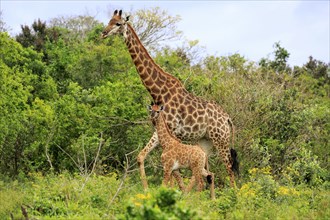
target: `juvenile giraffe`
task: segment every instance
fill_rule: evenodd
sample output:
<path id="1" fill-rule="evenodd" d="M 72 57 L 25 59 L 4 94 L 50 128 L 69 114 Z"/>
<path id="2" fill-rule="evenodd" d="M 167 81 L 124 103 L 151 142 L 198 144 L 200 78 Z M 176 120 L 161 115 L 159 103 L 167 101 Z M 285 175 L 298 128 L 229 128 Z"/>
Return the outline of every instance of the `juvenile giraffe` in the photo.
<path id="1" fill-rule="evenodd" d="M 180 168 L 190 168 L 192 172 L 192 177 L 190 182 L 190 186 L 186 189 L 188 193 L 196 182 L 197 185 L 197 190 L 201 192 L 204 187 L 203 176 L 207 178 L 208 183 L 211 184 L 210 190 L 212 199 L 216 198 L 215 197 L 214 192 L 214 174 L 205 169 L 207 165 L 207 155 L 201 147 L 197 145 L 186 145 L 180 142 L 181 141 L 171 134 L 167 125 L 165 119 L 163 115 L 163 111 L 164 107 L 156 104 L 148 107 L 150 113 L 151 119 L 153 123 L 156 128 L 156 130 L 161 147 L 162 145 L 163 151 L 161 157 L 162 165 L 163 163 L 164 175 L 163 184 L 168 186 L 172 172 L 177 170 Z"/>
<path id="2" fill-rule="evenodd" d="M 107 38 L 108 36 L 118 34 L 123 36 L 129 52 L 144 85 L 152 97 L 155 103 L 162 103 L 165 108 L 163 115 L 170 131 L 178 138 L 183 141 L 193 143 L 197 143 L 203 147 L 207 152 L 210 148 L 214 147 L 224 163 L 230 178 L 231 185 L 234 186 L 234 171 L 238 172 L 238 167 L 237 154 L 235 150 L 230 148 L 230 136 L 234 141 L 234 131 L 233 124 L 228 114 L 216 103 L 211 101 L 207 101 L 195 96 L 187 91 L 179 80 L 161 69 L 150 56 L 130 24 L 128 22 L 128 17 L 122 19 L 122 11 L 115 10 L 113 16 L 104 30 L 101 35 L 102 38 Z M 155 147 L 159 145 L 159 140 L 155 131 L 148 143 L 139 154 L 137 160 L 139 165 L 141 178 L 144 188 L 148 188 L 144 165 L 144 161 L 146 157 Z"/>

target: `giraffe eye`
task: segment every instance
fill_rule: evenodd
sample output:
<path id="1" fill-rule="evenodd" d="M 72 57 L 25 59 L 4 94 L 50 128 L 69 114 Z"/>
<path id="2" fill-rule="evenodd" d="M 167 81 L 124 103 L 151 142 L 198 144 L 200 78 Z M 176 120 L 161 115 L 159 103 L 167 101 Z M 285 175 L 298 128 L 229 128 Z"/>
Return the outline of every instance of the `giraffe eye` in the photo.
<path id="1" fill-rule="evenodd" d="M 116 23 L 116 26 L 121 26 L 121 23 Z"/>

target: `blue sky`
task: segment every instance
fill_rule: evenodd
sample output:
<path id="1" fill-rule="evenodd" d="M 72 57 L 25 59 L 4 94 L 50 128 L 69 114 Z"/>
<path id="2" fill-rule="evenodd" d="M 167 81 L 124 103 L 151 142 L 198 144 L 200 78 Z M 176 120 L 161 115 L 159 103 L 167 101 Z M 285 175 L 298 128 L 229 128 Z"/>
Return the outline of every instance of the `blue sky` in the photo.
<path id="1" fill-rule="evenodd" d="M 328 0 L 320 1 L 296 1 L 179 1 L 64 1 L 32 1 L 0 0 L 2 15 L 3 19 L 11 29 L 10 33 L 14 35 L 19 32 L 21 24 L 30 25 L 39 18 L 44 21 L 63 15 L 79 15 L 88 13 L 105 24 L 109 21 L 108 12 L 118 8 L 127 11 L 153 7 L 157 6 L 168 11 L 170 15 L 180 15 L 182 19 L 178 25 L 178 29 L 183 31 L 185 37 L 190 40 L 199 40 L 199 46 L 205 46 L 205 52 L 210 55 L 224 56 L 237 53 L 252 61 L 258 62 L 263 57 L 272 58 L 273 44 L 279 41 L 283 47 L 289 51 L 290 57 L 288 62 L 292 66 L 305 64 L 311 54 L 315 59 L 330 63 L 330 38 L 329 34 L 330 4 Z"/>

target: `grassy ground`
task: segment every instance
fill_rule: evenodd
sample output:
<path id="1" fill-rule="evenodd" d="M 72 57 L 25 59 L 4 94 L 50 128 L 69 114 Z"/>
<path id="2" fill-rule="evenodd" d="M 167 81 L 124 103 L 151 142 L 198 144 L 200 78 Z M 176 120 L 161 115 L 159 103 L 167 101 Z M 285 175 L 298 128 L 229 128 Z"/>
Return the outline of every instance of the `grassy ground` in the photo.
<path id="1" fill-rule="evenodd" d="M 185 195 L 174 188 L 170 189 L 151 184 L 149 190 L 143 192 L 140 182 L 132 176 L 127 176 L 124 181 L 114 173 L 105 176 L 93 175 L 87 176 L 67 174 L 43 176 L 37 173 L 32 174 L 20 181 L 0 181 L 0 197 L 1 201 L 0 212 L 0 219 L 23 219 L 27 217 L 31 219 L 330 219 L 330 196 L 329 183 L 325 182 L 317 187 L 312 187 L 304 185 L 292 186 L 275 181 L 267 169 L 251 169 L 249 179 L 242 181 L 241 185 L 234 189 L 227 187 L 216 189 L 216 200 L 209 200 L 209 191 L 205 189 L 202 193 L 192 192 Z"/>

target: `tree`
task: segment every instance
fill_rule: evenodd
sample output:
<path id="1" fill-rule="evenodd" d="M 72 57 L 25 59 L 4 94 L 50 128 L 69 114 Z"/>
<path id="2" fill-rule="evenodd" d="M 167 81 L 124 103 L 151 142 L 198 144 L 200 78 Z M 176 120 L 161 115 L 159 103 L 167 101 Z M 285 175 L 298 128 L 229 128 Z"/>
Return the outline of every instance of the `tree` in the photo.
<path id="1" fill-rule="evenodd" d="M 277 71 L 277 72 L 281 72 L 285 70 L 287 66 L 287 61 L 289 57 L 290 54 L 285 48 L 281 47 L 280 42 L 276 42 L 274 45 L 275 51 L 274 50 L 275 60 L 271 63 L 271 67 Z"/>
<path id="2" fill-rule="evenodd" d="M 181 20 L 180 16 L 170 16 L 166 10 L 161 10 L 158 6 L 150 9 L 141 9 L 136 11 L 132 13 L 132 23 L 135 30 L 140 38 L 141 42 L 150 49 L 154 49 L 158 47 L 162 42 L 166 42 L 176 40 L 182 36 L 182 32 L 177 30 L 177 23 Z"/>
<path id="3" fill-rule="evenodd" d="M 329 66 L 330 64 L 327 64 L 321 61 L 315 59 L 311 56 L 310 55 L 309 60 L 303 67 L 307 70 L 307 72 L 315 78 L 318 79 L 322 77 L 323 79 L 324 77 L 325 82 L 329 83 L 330 81 L 330 77 Z"/>
<path id="4" fill-rule="evenodd" d="M 53 42 L 57 41 L 61 34 L 62 36 L 61 31 L 57 28 L 48 28 L 46 24 L 46 22 L 44 22 L 39 19 L 38 20 L 33 22 L 33 23 L 30 28 L 28 25 L 21 25 L 21 33 L 19 33 L 16 37 L 16 41 L 20 43 L 23 47 L 30 47 L 32 46 L 34 50 L 38 51 L 43 53 L 43 61 L 47 61 L 48 59 L 48 55 L 46 51 L 46 44 L 48 41 Z"/>
<path id="5" fill-rule="evenodd" d="M 96 20 L 93 16 L 87 15 L 79 15 L 77 16 L 61 16 L 51 19 L 49 23 L 50 23 L 50 27 L 56 28 L 60 28 L 66 30 L 68 30 L 63 34 L 64 38 L 68 39 L 70 41 L 77 41 L 81 42 L 86 40 L 88 36 L 88 35 L 93 29 L 101 24 L 100 22 Z"/>
<path id="6" fill-rule="evenodd" d="M 289 68 L 287 64 L 287 61 L 290 55 L 290 53 L 284 48 L 280 45 L 280 42 L 276 42 L 273 46 L 274 47 L 274 51 L 273 53 L 275 57 L 274 56 L 274 60 L 270 60 L 266 58 L 262 58 L 259 62 L 259 65 L 264 68 L 269 68 L 273 70 L 277 73 L 282 73 L 286 71 L 288 71 Z"/>
<path id="7" fill-rule="evenodd" d="M 21 25 L 22 33 L 21 33 L 16 36 L 16 40 L 20 43 L 25 47 L 33 46 L 36 50 L 40 52 L 43 48 L 45 43 L 46 37 L 46 22 L 42 22 L 39 18 L 38 20 L 33 22 L 32 26 L 32 30 L 29 26 L 25 25 Z"/>
<path id="8" fill-rule="evenodd" d="M 28 102 L 31 97 L 30 91 L 34 88 L 30 85 L 34 78 L 31 67 L 38 64 L 38 59 L 41 58 L 37 56 L 36 52 L 30 49 L 26 49 L 9 37 L 7 33 L 0 32 L 0 55 L 0 81 L 2 82 L 0 88 L 0 130 L 2 131 L 0 135 L 0 172 L 10 174 L 18 174 L 20 169 L 22 168 L 24 147 L 29 138 L 25 135 L 27 127 L 24 126 L 27 120 L 26 114 L 29 108 Z"/>
<path id="9" fill-rule="evenodd" d="M 3 19 L 3 13 L 1 9 L 0 14 L 0 32 L 8 32 L 10 29 L 7 25 Z"/>

